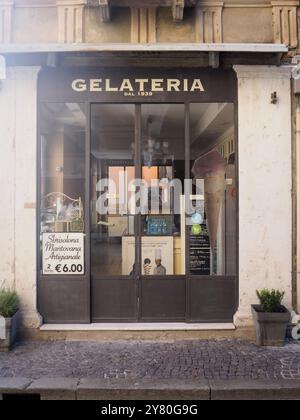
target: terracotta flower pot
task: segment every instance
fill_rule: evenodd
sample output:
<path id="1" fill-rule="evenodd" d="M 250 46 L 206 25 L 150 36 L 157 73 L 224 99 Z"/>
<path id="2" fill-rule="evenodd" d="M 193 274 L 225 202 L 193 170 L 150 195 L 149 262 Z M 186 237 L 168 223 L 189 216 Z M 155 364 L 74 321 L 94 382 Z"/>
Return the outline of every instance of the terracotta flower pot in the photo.
<path id="1" fill-rule="evenodd" d="M 4 318 L 5 326 L 5 339 L 0 339 L 0 352 L 8 352 L 12 347 L 15 343 L 17 338 L 18 325 L 19 321 L 19 312 L 18 312 L 11 318 Z"/>
<path id="2" fill-rule="evenodd" d="M 252 305 L 252 312 L 255 325 L 256 333 L 256 341 L 257 345 L 262 346 L 275 346 L 279 347 L 284 345 L 287 329 L 290 319 L 290 313 L 287 309 L 283 307 L 283 312 L 279 313 L 266 313 L 262 311 L 260 305 Z"/>

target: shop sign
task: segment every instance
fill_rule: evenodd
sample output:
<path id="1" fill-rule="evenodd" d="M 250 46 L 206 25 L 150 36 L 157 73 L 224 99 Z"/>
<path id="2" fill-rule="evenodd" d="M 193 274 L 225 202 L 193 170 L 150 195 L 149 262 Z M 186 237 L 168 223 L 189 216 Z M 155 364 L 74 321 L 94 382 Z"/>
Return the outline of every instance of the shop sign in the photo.
<path id="1" fill-rule="evenodd" d="M 183 102 L 187 100 L 201 102 L 234 102 L 236 98 L 236 75 L 233 70 L 182 69 L 168 69 L 150 68 L 146 69 L 136 68 L 127 69 L 123 68 L 74 68 L 67 69 L 44 69 L 39 76 L 39 99 L 43 101 L 66 101 L 71 102 L 86 101 L 91 102 L 104 101 L 124 101 L 125 97 L 129 102 L 140 103 L 156 100 L 160 102 Z"/>
<path id="2" fill-rule="evenodd" d="M 43 260 L 42 262 L 43 266 L 43 275 L 84 275 L 84 233 L 44 233 L 42 238 Z"/>
<path id="3" fill-rule="evenodd" d="M 201 79 L 186 79 L 181 80 L 176 78 L 171 79 L 159 78 L 154 79 L 148 78 L 122 79 L 117 83 L 108 78 L 106 79 L 101 78 L 87 79 L 80 78 L 72 81 L 72 90 L 79 93 L 88 91 L 91 92 L 115 92 L 124 94 L 124 96 L 128 96 L 143 95 L 147 94 L 151 97 L 154 93 L 161 92 L 204 92 L 205 90 Z"/>

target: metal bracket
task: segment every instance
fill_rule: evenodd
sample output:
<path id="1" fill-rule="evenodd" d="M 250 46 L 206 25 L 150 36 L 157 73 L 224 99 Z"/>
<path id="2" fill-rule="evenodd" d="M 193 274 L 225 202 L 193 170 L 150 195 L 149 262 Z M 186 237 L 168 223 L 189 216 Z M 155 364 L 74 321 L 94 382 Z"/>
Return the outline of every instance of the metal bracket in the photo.
<path id="1" fill-rule="evenodd" d="M 111 16 L 110 9 L 109 0 L 99 0 L 100 11 L 101 17 L 101 21 L 104 22 L 110 22 L 111 20 Z"/>
<path id="2" fill-rule="evenodd" d="M 47 66 L 50 67 L 54 68 L 57 67 L 57 54 L 55 53 L 48 53 L 47 56 Z"/>
<path id="3" fill-rule="evenodd" d="M 173 0 L 172 3 L 172 9 L 173 19 L 175 22 L 179 22 L 183 20 L 184 14 L 184 9 L 185 1 L 183 0 Z"/>
<path id="4" fill-rule="evenodd" d="M 110 0 L 86 0 L 86 3 L 87 7 L 99 8 L 100 10 L 101 21 L 104 22 L 110 22 L 111 20 L 111 11 Z"/>
<path id="5" fill-rule="evenodd" d="M 214 69 L 216 69 L 220 67 L 220 56 L 219 52 L 209 52 L 209 66 L 213 68 Z"/>

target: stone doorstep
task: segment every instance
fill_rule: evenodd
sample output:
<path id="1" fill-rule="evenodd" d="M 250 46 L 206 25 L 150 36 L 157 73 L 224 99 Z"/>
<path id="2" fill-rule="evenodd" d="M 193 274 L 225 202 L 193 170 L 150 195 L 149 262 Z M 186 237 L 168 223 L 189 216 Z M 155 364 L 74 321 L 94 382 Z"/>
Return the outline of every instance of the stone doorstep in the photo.
<path id="1" fill-rule="evenodd" d="M 42 400 L 141 400 L 238 400 L 300 400 L 300 380 L 259 381 L 229 380 L 228 381 L 212 380 L 187 381 L 181 380 L 144 380 L 132 382 L 108 381 L 104 379 L 95 379 L 47 378 L 36 380 L 21 378 L 0 378 L 0 394 L 40 394 Z"/>
<path id="2" fill-rule="evenodd" d="M 94 331 L 98 332 L 103 331 L 130 331 L 128 332 L 137 331 L 143 332 L 148 331 L 161 331 L 165 332 L 174 331 L 235 331 L 237 327 L 232 323 L 204 323 L 200 324 L 176 323 L 99 323 L 93 324 L 45 324 L 40 327 L 40 331 L 55 331 L 57 332 L 61 331 L 72 332 L 77 331 L 81 332 L 86 331 Z"/>
<path id="3" fill-rule="evenodd" d="M 230 323 L 227 329 L 208 330 L 207 328 L 201 329 L 192 329 L 188 330 L 185 324 L 182 330 L 176 328 L 172 330 L 167 330 L 164 328 L 154 327 L 148 326 L 148 330 L 142 329 L 133 330 L 131 326 L 127 330 L 125 325 L 123 331 L 117 328 L 113 330 L 109 327 L 105 326 L 101 331 L 98 326 L 90 326 L 85 330 L 81 328 L 77 330 L 72 326 L 64 326 L 64 329 L 56 329 L 52 326 L 43 327 L 39 329 L 22 329 L 21 336 L 23 340 L 34 341 L 56 341 L 60 340 L 79 341 L 102 341 L 143 340 L 141 341 L 153 340 L 157 341 L 172 340 L 211 339 L 241 339 L 247 341 L 255 341 L 254 329 L 252 326 L 234 329 Z"/>

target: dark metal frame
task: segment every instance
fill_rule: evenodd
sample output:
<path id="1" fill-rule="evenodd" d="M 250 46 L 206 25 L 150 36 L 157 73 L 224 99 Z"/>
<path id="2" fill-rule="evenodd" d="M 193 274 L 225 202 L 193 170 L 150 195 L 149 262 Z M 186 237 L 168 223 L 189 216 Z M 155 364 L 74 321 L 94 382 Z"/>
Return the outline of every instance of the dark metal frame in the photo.
<path id="1" fill-rule="evenodd" d="M 175 275 L 164 278 L 153 276 L 149 279 L 145 276 L 140 276 L 141 258 L 141 215 L 135 215 L 136 265 L 136 274 L 134 278 L 127 276 L 113 277 L 105 276 L 106 281 L 134 281 L 136 300 L 135 317 L 118 317 L 96 319 L 93 315 L 92 301 L 93 283 L 98 280 L 91 275 L 90 220 L 91 212 L 90 199 L 91 183 L 90 170 L 91 164 L 90 160 L 91 142 L 91 108 L 93 104 L 133 104 L 135 108 L 135 170 L 136 178 L 140 178 L 142 169 L 141 154 L 141 116 L 142 104 L 151 103 L 175 103 L 184 105 L 185 143 L 185 178 L 190 179 L 190 104 L 202 102 L 191 97 L 185 92 L 184 101 L 182 95 L 177 101 L 164 100 L 156 101 L 148 98 L 143 102 L 134 102 L 132 98 L 127 101 L 109 100 L 95 102 L 92 98 L 84 101 L 77 100 L 78 103 L 85 103 L 86 115 L 87 115 L 85 159 L 85 250 L 85 273 L 84 277 L 68 278 L 61 276 L 41 276 L 40 221 L 41 186 L 41 175 L 40 171 L 41 163 L 40 126 L 39 121 L 41 104 L 46 100 L 39 98 L 38 115 L 37 170 L 37 273 L 38 309 L 48 323 L 78 323 L 103 322 L 176 322 L 180 321 L 187 322 L 231 322 L 238 305 L 238 271 L 239 267 L 238 248 L 238 234 L 239 224 L 238 211 L 236 216 L 236 242 L 237 246 L 236 271 L 237 275 L 233 277 L 221 276 L 194 276 L 189 274 L 189 252 L 186 253 L 186 275 Z M 185 316 L 169 317 L 159 317 L 143 316 L 143 308 L 141 299 L 142 293 L 142 283 L 147 280 L 164 282 L 171 281 L 185 281 Z M 218 311 L 217 304 L 214 313 L 202 317 L 192 316 L 192 296 L 191 289 L 195 282 L 213 288 L 218 285 L 224 285 L 224 291 L 228 287 L 232 297 L 229 304 L 231 309 L 225 313 Z M 67 288 L 73 288 L 77 283 L 82 285 L 83 281 L 87 299 L 79 318 L 66 316 L 62 318 L 51 315 L 52 310 L 45 309 L 50 290 L 57 291 L 62 283 Z M 235 120 L 236 180 L 238 189 L 238 122 L 237 87 L 234 96 L 234 101 L 227 101 L 234 104 Z M 186 250 L 189 250 L 189 241 L 188 228 L 186 225 Z M 206 98 L 202 103 L 217 103 L 213 96 L 209 102 Z M 65 98 L 63 102 L 74 102 L 74 97 Z M 46 102 L 62 102 L 51 99 Z M 238 193 L 236 199 L 238 208 Z"/>
<path id="2" fill-rule="evenodd" d="M 68 284 L 70 282 L 70 287 L 81 286 L 81 292 L 85 294 L 87 298 L 83 307 L 83 311 L 78 318 L 74 317 L 70 318 L 67 316 L 60 322 L 71 323 L 80 323 L 84 324 L 90 322 L 91 304 L 90 296 L 91 292 L 90 283 L 90 245 L 89 241 L 90 221 L 89 213 L 86 211 L 89 207 L 89 194 L 86 192 L 90 191 L 90 161 L 89 155 L 85 155 L 85 207 L 84 211 L 85 223 L 85 275 L 73 277 L 42 275 L 41 268 L 41 236 L 40 232 L 41 220 L 41 160 L 40 109 L 42 104 L 39 100 L 38 105 L 38 118 L 37 165 L 37 251 L 37 305 L 41 315 L 46 305 L 47 308 L 49 300 L 46 294 L 42 293 L 43 283 L 50 280 L 51 288 L 49 291 L 57 292 L 57 289 L 61 287 L 60 292 L 67 294 Z M 84 103 L 87 121 L 85 136 L 85 153 L 90 147 L 90 104 L 86 102 Z M 49 323 L 56 323 L 58 322 L 55 316 L 50 315 L 45 319 Z M 51 306 L 48 312 L 52 312 Z M 53 101 L 48 101 L 54 103 Z"/>

